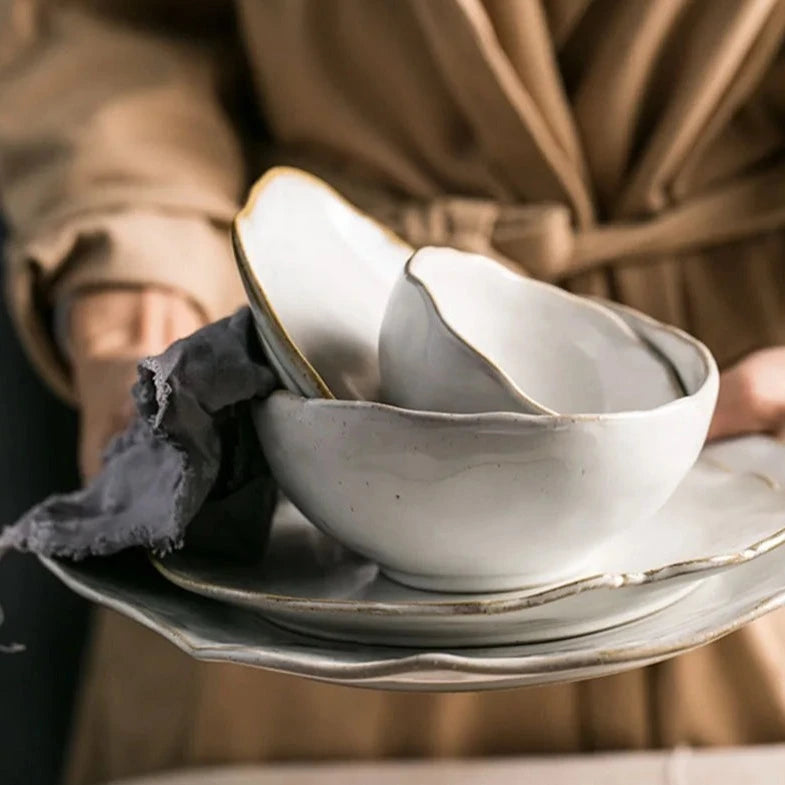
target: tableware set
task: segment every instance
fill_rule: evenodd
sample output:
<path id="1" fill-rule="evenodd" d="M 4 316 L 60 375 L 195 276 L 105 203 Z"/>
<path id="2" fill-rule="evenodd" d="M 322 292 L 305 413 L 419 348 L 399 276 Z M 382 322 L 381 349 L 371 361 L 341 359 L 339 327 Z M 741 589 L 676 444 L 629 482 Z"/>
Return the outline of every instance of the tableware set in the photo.
<path id="1" fill-rule="evenodd" d="M 253 189 L 232 230 L 236 256 L 261 343 L 284 388 L 253 405 L 257 436 L 282 493 L 266 552 L 254 565 L 194 557 L 186 551 L 154 560 L 146 571 L 44 562 L 75 590 L 146 623 L 200 658 L 236 661 L 342 683 L 409 689 L 476 689 L 598 676 L 655 661 L 713 640 L 785 601 L 785 490 L 785 447 L 759 436 L 703 449 L 718 390 L 718 369 L 709 351 L 693 337 L 624 306 L 574 295 L 515 273 L 489 258 L 445 248 L 413 249 L 312 175 L 283 167 L 268 172 Z"/>
<path id="2" fill-rule="evenodd" d="M 700 453 L 716 399 L 719 375 L 710 352 L 693 337 L 634 312 L 575 295 L 508 271 L 489 258 L 445 248 L 412 250 L 317 179 L 288 168 L 270 171 L 253 190 L 235 225 L 234 243 L 258 332 L 286 387 L 255 406 L 254 418 L 263 451 L 283 491 L 316 527 L 379 565 L 387 577 L 414 588 L 456 592 L 510 591 L 577 579 L 618 532 L 651 517 L 672 495 Z M 300 381 L 309 376 L 320 382 L 311 386 Z"/>

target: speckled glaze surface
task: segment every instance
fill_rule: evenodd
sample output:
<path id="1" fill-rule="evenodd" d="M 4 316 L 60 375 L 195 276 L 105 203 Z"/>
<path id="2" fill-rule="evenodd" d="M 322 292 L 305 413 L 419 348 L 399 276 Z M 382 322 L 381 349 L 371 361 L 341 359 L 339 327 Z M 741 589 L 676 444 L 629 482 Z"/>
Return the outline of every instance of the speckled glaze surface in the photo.
<path id="1" fill-rule="evenodd" d="M 507 590 L 574 578 L 618 533 L 651 516 L 667 501 L 699 455 L 717 396 L 717 370 L 709 354 L 696 353 L 691 340 L 668 328 L 653 326 L 690 394 L 650 412 L 598 417 L 553 417 L 506 413 L 467 415 L 418 412 L 372 403 L 305 399 L 280 391 L 255 407 L 254 418 L 265 454 L 283 490 L 315 525 L 347 546 L 381 564 L 388 577 L 418 588 L 463 592 Z"/>
<path id="2" fill-rule="evenodd" d="M 384 227 L 362 213 L 320 179 L 294 168 L 272 168 L 255 184 L 244 207 L 235 219 L 232 233 L 235 256 L 263 346 L 287 389 L 308 397 L 377 400 L 379 391 L 378 338 L 385 306 L 396 279 L 412 249 Z"/>
<path id="3" fill-rule="evenodd" d="M 99 559 L 76 563 L 42 560 L 51 571 L 78 593 L 152 628 L 195 657 L 205 660 L 240 663 L 342 684 L 387 689 L 455 691 L 492 689 L 598 677 L 662 660 L 710 642 L 785 604 L 785 548 L 775 547 L 754 558 L 743 559 L 729 569 L 710 576 L 685 598 L 654 614 L 622 626 L 556 642 L 458 649 L 444 647 L 402 648 L 328 642 L 282 629 L 263 620 L 257 613 L 198 596 L 169 584 L 142 558 Z M 778 481 L 785 480 L 782 446 L 760 437 L 711 447 L 707 454 L 740 471 L 751 470 L 772 475 Z"/>
<path id="4" fill-rule="evenodd" d="M 463 413 L 506 411 L 541 414 L 602 414 L 653 409 L 680 397 L 684 392 L 669 362 L 659 352 L 652 352 L 631 325 L 597 301 L 573 295 L 554 286 L 517 275 L 488 257 L 445 248 L 422 248 L 409 259 L 389 298 L 381 330 L 379 348 L 383 401 L 406 408 Z M 694 341 L 696 356 L 702 350 Z"/>

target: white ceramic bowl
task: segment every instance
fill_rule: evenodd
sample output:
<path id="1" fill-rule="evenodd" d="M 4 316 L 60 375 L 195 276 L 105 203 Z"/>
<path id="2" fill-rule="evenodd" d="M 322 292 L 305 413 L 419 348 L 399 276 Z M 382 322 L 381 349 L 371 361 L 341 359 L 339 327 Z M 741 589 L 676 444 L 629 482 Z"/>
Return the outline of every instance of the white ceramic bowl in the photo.
<path id="1" fill-rule="evenodd" d="M 448 414 L 411 411 L 375 403 L 304 399 L 282 391 L 255 406 L 254 419 L 264 451 L 281 488 L 314 524 L 347 546 L 378 562 L 389 577 L 419 588 L 461 592 L 505 590 L 573 579 L 619 531 L 655 513 L 669 498 L 696 459 L 704 441 L 716 399 L 719 375 L 709 351 L 683 333 L 647 319 L 641 322 L 677 368 L 689 394 L 649 412 L 573 417 L 514 414 Z M 639 320 L 633 312 L 623 311 L 631 323 Z"/>
<path id="2" fill-rule="evenodd" d="M 431 411 L 470 413 L 505 411 L 546 414 L 607 413 L 654 409 L 684 394 L 670 364 L 650 349 L 620 317 L 593 300 L 572 295 L 556 287 L 515 274 L 490 258 L 446 248 L 423 248 L 411 256 L 391 294 L 382 323 L 379 342 L 382 400 L 401 407 Z"/>
<path id="3" fill-rule="evenodd" d="M 308 397 L 378 400 L 379 388 L 378 347 L 380 326 L 389 295 L 412 249 L 383 226 L 361 212 L 320 179 L 299 170 L 282 167 L 272 169 L 257 182 L 233 226 L 233 242 L 237 264 L 244 283 L 262 345 L 286 388 Z"/>

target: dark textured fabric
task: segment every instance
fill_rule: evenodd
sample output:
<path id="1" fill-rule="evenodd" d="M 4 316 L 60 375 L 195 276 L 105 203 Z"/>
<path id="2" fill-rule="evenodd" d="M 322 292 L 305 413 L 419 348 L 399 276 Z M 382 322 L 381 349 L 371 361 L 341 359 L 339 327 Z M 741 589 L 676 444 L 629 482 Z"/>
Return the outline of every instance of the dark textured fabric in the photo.
<path id="1" fill-rule="evenodd" d="M 250 400 L 268 395 L 274 388 L 276 379 L 264 360 L 247 307 L 231 317 L 217 322 L 176 343 L 159 356 L 142 361 L 134 395 L 139 415 L 127 430 L 109 446 L 102 471 L 84 490 L 48 498 L 0 535 L 0 550 L 12 548 L 49 556 L 80 557 L 111 554 L 136 545 L 164 553 L 183 544 L 187 528 L 193 521 L 193 537 L 189 528 L 189 546 L 257 555 L 264 543 L 277 492 L 259 447 L 249 412 Z"/>
<path id="2" fill-rule="evenodd" d="M 25 648 L 17 654 L 0 657 L 0 782 L 4 785 L 54 785 L 59 782 L 64 750 L 70 727 L 74 697 L 89 619 L 89 606 L 41 567 L 34 557 L 14 553 L 0 563 L 0 605 L 5 615 L 0 631 L 0 646 L 11 649 L 15 643 Z M 67 491 L 79 485 L 76 461 L 76 416 L 47 391 L 29 366 L 21 350 L 4 307 L 0 301 L 0 362 L 2 366 L 0 393 L 0 529 L 12 522 L 30 506 L 51 493 Z"/>

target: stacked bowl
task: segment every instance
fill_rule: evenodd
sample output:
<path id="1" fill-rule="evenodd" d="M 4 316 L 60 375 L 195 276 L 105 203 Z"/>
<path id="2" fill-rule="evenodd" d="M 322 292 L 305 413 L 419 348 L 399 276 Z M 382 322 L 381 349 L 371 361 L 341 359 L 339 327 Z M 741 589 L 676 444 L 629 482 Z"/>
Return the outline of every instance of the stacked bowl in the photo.
<path id="1" fill-rule="evenodd" d="M 313 524 L 351 549 L 377 562 L 386 576 L 414 588 L 446 592 L 498 592 L 548 586 L 590 575 L 598 554 L 623 532 L 654 516 L 672 496 L 701 452 L 716 399 L 719 375 L 709 351 L 694 338 L 625 307 L 580 297 L 513 273 L 491 259 L 446 248 L 411 249 L 314 177 L 293 169 L 275 169 L 257 184 L 233 228 L 236 254 L 262 342 L 285 387 L 256 407 L 255 419 L 261 444 L 282 490 Z"/>

